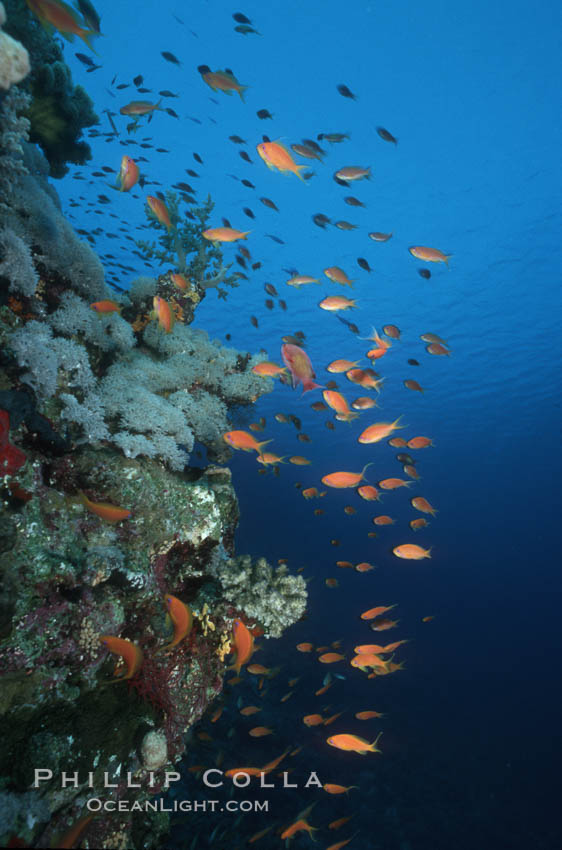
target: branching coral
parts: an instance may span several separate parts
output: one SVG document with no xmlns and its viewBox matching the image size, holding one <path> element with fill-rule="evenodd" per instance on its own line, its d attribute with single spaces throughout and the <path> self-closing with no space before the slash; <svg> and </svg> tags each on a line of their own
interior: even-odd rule
<svg viewBox="0 0 562 850">
<path fill-rule="evenodd" d="M 208 227 L 209 217 L 215 205 L 209 196 L 202 207 L 195 207 L 190 210 L 191 219 L 181 215 L 179 208 L 180 202 L 176 193 L 170 190 L 166 194 L 166 202 L 172 226 L 169 231 L 158 225 L 154 216 L 147 206 L 147 216 L 150 223 L 160 228 L 158 243 L 139 240 L 136 244 L 147 259 L 157 259 L 161 264 L 165 263 L 176 267 L 179 272 L 189 278 L 203 294 L 208 288 L 216 288 L 220 298 L 226 298 L 227 293 L 222 284 L 232 287 L 238 286 L 238 273 L 229 273 L 230 265 L 224 266 L 221 249 L 200 235 Z"/>
<path fill-rule="evenodd" d="M 23 161 L 23 145 L 28 137 L 30 122 L 22 114 L 29 107 L 30 97 L 14 85 L 8 94 L 2 100 L 0 104 L 0 209 L 6 209 L 16 185 L 18 176 L 27 173 L 27 169 Z"/>
</svg>

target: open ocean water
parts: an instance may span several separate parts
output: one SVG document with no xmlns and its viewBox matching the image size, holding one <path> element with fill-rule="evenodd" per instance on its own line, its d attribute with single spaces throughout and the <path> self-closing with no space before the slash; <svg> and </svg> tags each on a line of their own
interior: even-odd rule
<svg viewBox="0 0 562 850">
<path fill-rule="evenodd" d="M 221 751 L 225 767 L 266 763 L 290 745 L 304 749 L 281 764 L 303 783 L 312 770 L 324 781 L 359 786 L 340 799 L 304 787 L 255 793 L 270 800 L 270 813 L 176 815 L 167 848 L 241 848 L 261 828 L 274 827 L 255 847 L 271 848 L 283 845 L 275 831 L 316 800 L 308 818 L 322 848 L 358 833 L 349 846 L 372 850 L 560 850 L 561 581 L 560 577 L 561 381 L 561 6 L 553 2 L 362 2 L 194 3 L 99 1 L 104 37 L 95 44 L 102 68 L 91 74 L 65 49 L 76 80 L 86 87 L 105 126 L 104 108 L 115 111 L 135 93 L 114 88 L 141 73 L 153 93 L 167 88 L 180 96 L 166 101 L 180 118 L 159 111 L 132 136 L 149 144 L 141 171 L 164 188 L 182 179 L 215 201 L 214 219 L 251 232 L 245 244 L 262 266 L 220 301 L 212 290 L 197 311 L 195 325 L 245 351 L 265 350 L 279 364 L 282 337 L 301 331 L 320 385 L 334 378 L 350 402 L 364 391 L 324 369 L 335 357 L 361 361 L 363 369 L 370 331 L 392 322 L 402 335 L 374 366 L 385 378 L 376 408 L 328 430 L 331 413 L 310 410 L 323 391 L 305 393 L 281 384 L 232 424 L 241 428 L 265 416 L 268 451 L 310 458 L 310 467 L 281 464 L 279 474 L 262 475 L 253 455 L 235 452 L 231 464 L 241 510 L 237 550 L 303 568 L 310 594 L 307 617 L 279 640 L 266 641 L 255 661 L 281 670 L 259 693 L 254 682 L 226 688 L 225 710 L 216 725 L 200 724 L 213 741 L 195 743 L 186 756 L 181 795 L 209 796 L 188 765 L 213 763 Z M 320 477 L 337 470 L 360 471 L 368 461 L 367 483 L 403 474 L 392 447 L 359 445 L 356 438 L 368 423 L 402 417 L 402 436 L 429 435 L 435 446 L 413 452 L 421 481 L 368 503 L 351 490 L 331 490 L 321 499 L 305 501 L 296 485 L 322 488 Z M 112 229 L 108 209 L 125 219 L 136 239 L 145 220 L 142 201 L 73 178 L 119 160 L 124 150 L 115 139 L 92 138 L 93 160 L 57 185 L 75 227 Z M 324 667 L 295 644 L 340 642 L 348 658 L 356 643 L 408 639 L 395 656 L 405 670 L 372 680 L 344 663 Z M 294 158 L 315 173 L 308 181 L 267 169 L 255 150 L 263 135 L 287 145 L 335 132 L 350 136 L 341 143 L 320 142 L 326 153 L 321 161 Z M 130 253 L 131 243 L 100 234 L 95 247 L 111 274 L 111 257 L 149 275 L 153 270 Z M 347 731 L 372 740 L 381 729 L 380 754 L 361 757 L 326 746 L 327 735 Z M 205 63 L 214 70 L 229 68 L 247 88 L 244 99 L 209 90 L 196 69 Z M 399 624 L 387 632 L 371 632 L 358 614 L 378 604 L 393 605 Z M 235 703 L 263 700 L 259 722 L 275 730 L 268 738 L 253 741 Z M 358 335 L 317 304 L 334 293 L 358 300 L 356 308 L 339 314 L 358 326 Z M 421 494 L 440 512 L 415 534 L 407 523 L 418 515 L 408 501 Z M 333 173 L 349 164 L 371 168 L 371 179 L 337 186 Z M 430 246 L 451 255 L 449 265 L 417 261 L 407 250 L 412 245 Z M 302 716 L 318 710 L 344 714 L 327 729 L 304 727 Z M 411 542 L 431 549 L 431 559 L 398 560 L 391 548 Z M 430 356 L 419 336 L 430 331 L 447 341 L 451 356 Z M 354 280 L 353 290 L 328 282 L 322 270 L 337 264 Z M 289 269 L 322 280 L 298 290 L 285 286 Z M 294 425 L 275 421 L 278 412 L 297 415 L 311 443 L 298 442 Z M 288 309 L 266 309 L 264 283 L 273 283 Z M 234 32 L 236 12 L 245 14 L 259 34 Z M 364 575 L 335 566 L 338 559 L 377 567 Z M 329 670 L 341 674 L 324 696 L 315 696 Z M 370 708 L 385 713 L 381 720 L 358 721 L 353 714 Z M 388 514 L 397 522 L 384 528 L 371 524 L 376 514 Z M 115 271 L 114 280 L 126 290 L 135 275 Z M 340 830 L 327 831 L 328 821 L 354 815 Z M 369 240 L 371 230 L 393 234 L 386 243 Z M 291 847 L 312 846 L 309 835 L 299 833 Z M 320 212 L 332 220 L 324 230 L 311 219 Z M 404 388 L 405 379 L 420 381 L 424 394 Z M 381 125 L 398 139 L 395 145 L 376 134 Z M 343 218 L 358 227 L 345 232 L 332 224 Z M 173 52 L 181 66 L 163 60 L 161 50 Z M 111 194 L 111 205 L 99 207 L 97 195 Z M 357 196 L 365 207 L 346 205 L 347 195 Z M 275 201 L 278 212 L 260 203 L 262 195 Z M 237 247 L 225 245 L 224 256 L 232 261 Z M 356 259 L 365 258 L 373 271 L 362 270 Z M 356 99 L 337 92 L 344 83 Z M 258 119 L 261 108 L 274 117 Z"/>
</svg>

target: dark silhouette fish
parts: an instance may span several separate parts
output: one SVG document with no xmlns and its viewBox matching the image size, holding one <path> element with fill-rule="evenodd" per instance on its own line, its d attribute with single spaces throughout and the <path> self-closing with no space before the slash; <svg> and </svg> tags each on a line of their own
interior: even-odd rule
<svg viewBox="0 0 562 850">
<path fill-rule="evenodd" d="M 254 189 L 255 188 L 254 184 L 250 181 L 246 179 L 242 179 L 241 181 L 244 186 Z"/>
<path fill-rule="evenodd" d="M 174 93 L 168 90 L 163 90 L 158 93 L 162 97 L 167 97 L 178 98 L 179 94 Z"/>
<path fill-rule="evenodd" d="M 181 61 L 172 53 L 168 51 L 162 51 L 161 56 L 167 61 L 171 63 L 176 65 L 181 66 Z"/>
<path fill-rule="evenodd" d="M 430 279 L 431 275 L 431 271 L 429 269 L 425 268 L 420 268 L 422 269 L 418 269 L 418 272 L 421 277 L 425 279 Z"/>
<path fill-rule="evenodd" d="M 252 160 L 249 155 L 246 151 L 239 151 L 239 156 L 244 160 L 249 163 L 252 163 Z"/>
<path fill-rule="evenodd" d="M 254 214 L 250 208 L 243 208 L 243 212 L 244 212 L 246 216 L 252 219 L 255 219 L 255 215 Z"/>
<path fill-rule="evenodd" d="M 101 66 L 96 66 L 94 61 L 92 60 L 90 56 L 80 53 L 75 53 L 76 58 L 83 64 L 90 67 L 99 67 Z"/>
<path fill-rule="evenodd" d="M 285 244 L 285 242 L 280 238 L 272 234 L 265 234 L 266 237 L 270 238 L 274 241 L 279 244 Z"/>
<path fill-rule="evenodd" d="M 236 135 L 231 135 L 230 137 L 229 135 L 229 140 L 236 144 L 247 144 L 246 140 L 242 139 L 240 136 Z"/>
<path fill-rule="evenodd" d="M 144 80 L 142 75 L 138 75 L 133 78 L 133 83 L 136 87 L 141 86 Z"/>
<path fill-rule="evenodd" d="M 393 136 L 389 131 L 382 127 L 377 127 L 376 130 L 380 138 L 385 141 L 390 142 L 396 144 L 398 143 L 398 139 Z"/>
<path fill-rule="evenodd" d="M 260 200 L 265 206 L 276 211 L 279 211 L 278 208 L 274 202 L 270 199 L 265 197 L 261 197 Z"/>
<path fill-rule="evenodd" d="M 257 117 L 263 120 L 268 119 L 273 119 L 273 115 L 266 109 L 261 109 L 256 112 Z"/>
<path fill-rule="evenodd" d="M 337 86 L 337 91 L 344 97 L 355 100 L 357 99 L 355 94 L 351 92 L 351 90 L 345 84 L 341 84 Z"/>
<path fill-rule="evenodd" d="M 372 272 L 372 270 L 367 260 L 361 257 L 360 256 L 357 260 L 358 265 L 364 270 L 368 272 Z"/>
<path fill-rule="evenodd" d="M 251 20 L 246 16 L 242 13 L 236 12 L 238 13 L 233 13 L 232 18 L 238 23 L 244 24 L 251 25 Z"/>
<path fill-rule="evenodd" d="M 171 108 L 167 107 L 165 107 L 165 111 L 172 117 L 179 119 L 179 117 L 175 111 Z"/>
</svg>

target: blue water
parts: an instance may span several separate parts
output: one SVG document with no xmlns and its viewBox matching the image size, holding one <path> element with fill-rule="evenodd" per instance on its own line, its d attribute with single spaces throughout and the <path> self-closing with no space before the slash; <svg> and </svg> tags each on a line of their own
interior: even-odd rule
<svg viewBox="0 0 562 850">
<path fill-rule="evenodd" d="M 256 660 L 283 668 L 270 685 L 258 723 L 275 727 L 275 739 L 250 740 L 233 704 L 240 694 L 251 703 L 251 684 L 227 698 L 225 714 L 211 730 L 215 742 L 188 753 L 186 765 L 223 751 L 225 768 L 279 755 L 288 743 L 305 746 L 297 761 L 301 776 L 315 769 L 324 781 L 361 785 L 347 799 L 323 797 L 309 817 L 323 848 L 360 830 L 351 847 L 406 850 L 452 848 L 494 850 L 560 850 L 562 843 L 559 813 L 560 623 L 560 290 L 561 8 L 557 3 L 411 2 L 395 4 L 317 2 L 247 3 L 239 9 L 223 2 L 165 3 L 148 0 L 142 4 L 98 2 L 104 36 L 96 45 L 103 68 L 88 75 L 67 46 L 64 54 L 98 108 L 116 111 L 136 93 L 110 87 L 143 73 L 145 87 L 175 90 L 181 97 L 165 102 L 180 114 L 180 121 L 160 112 L 131 138 L 148 138 L 171 153 L 143 150 L 142 172 L 161 189 L 183 179 L 216 201 L 215 226 L 226 216 L 240 230 L 252 229 L 246 245 L 263 266 L 222 302 L 211 291 L 197 312 L 196 325 L 244 350 L 264 349 L 279 363 L 281 336 L 301 330 L 321 384 L 332 378 L 324 368 L 334 357 L 361 358 L 368 345 L 316 305 L 325 294 L 344 294 L 358 299 L 358 309 L 345 314 L 366 337 L 373 325 L 397 324 L 403 335 L 377 367 L 386 378 L 378 410 L 363 413 L 359 422 L 326 430 L 328 415 L 310 410 L 320 391 L 304 395 L 280 384 L 237 422 L 241 428 L 265 415 L 272 451 L 309 456 L 311 467 L 282 466 L 280 477 L 259 475 L 254 456 L 235 454 L 231 464 L 242 511 L 237 550 L 304 567 L 311 580 L 308 617 L 279 641 L 270 641 Z M 346 713 L 329 732 L 351 731 L 371 738 L 382 728 L 381 755 L 362 758 L 337 752 L 325 745 L 326 730 L 305 729 L 300 719 L 320 704 L 314 693 L 328 669 L 293 649 L 300 640 L 322 645 L 341 638 L 346 651 L 377 638 L 410 639 L 400 654 L 405 671 L 372 681 L 345 665 L 334 667 L 348 676 L 335 684 L 320 703 Z M 429 435 L 436 446 L 416 453 L 421 485 L 386 495 L 382 504 L 362 502 L 352 491 L 331 492 L 321 501 L 305 501 L 293 484 L 320 486 L 321 475 L 340 469 L 357 471 L 370 460 L 369 481 L 402 474 L 390 446 L 359 446 L 356 438 L 366 424 L 403 415 L 406 436 Z M 275 791 L 273 817 L 244 816 L 229 835 L 213 817 L 176 820 L 169 847 L 206 846 L 213 828 L 220 827 L 212 847 L 236 847 L 269 822 L 285 826 L 319 793 Z M 104 181 L 74 181 L 137 150 L 92 138 L 93 161 L 72 171 L 59 187 L 65 203 L 83 199 L 72 212 L 76 226 L 115 232 L 122 222 L 95 213 Z M 312 162 L 315 177 L 306 183 L 267 169 L 254 150 L 263 133 L 290 144 L 322 132 L 347 132 L 351 140 L 330 146 L 324 163 Z M 340 265 L 356 280 L 353 292 L 330 284 L 290 290 L 283 267 L 320 277 L 329 265 Z M 245 101 L 209 91 L 196 67 L 231 68 L 247 89 Z M 134 237 L 143 237 L 143 192 L 111 196 L 111 208 Z M 357 617 L 368 606 L 397 602 L 398 629 L 373 635 Z M 452 254 L 449 268 L 434 264 L 430 281 L 421 278 L 407 247 L 426 244 Z M 408 527 L 411 495 L 423 495 L 440 510 L 428 528 L 414 535 Z M 151 271 L 130 252 L 131 243 L 99 235 L 95 248 L 144 274 Z M 331 174 L 345 165 L 372 166 L 372 179 L 345 188 L 335 184 Z M 433 548 L 431 561 L 397 561 L 390 547 L 412 541 Z M 429 330 L 447 339 L 452 357 L 429 357 L 418 335 Z M 315 227 L 311 217 L 318 212 L 359 225 L 353 233 Z M 313 442 L 299 443 L 293 426 L 274 421 L 275 412 L 296 413 Z M 273 283 L 289 309 L 265 310 L 263 283 Z M 244 11 L 262 36 L 236 34 L 231 14 Z M 378 569 L 363 575 L 334 567 L 337 559 L 372 562 Z M 368 539 L 372 516 L 389 512 L 398 522 Z M 386 712 L 385 719 L 361 724 L 352 714 L 371 707 Z M 347 813 L 357 817 L 336 833 L 324 830 L 329 820 Z M 290 701 L 279 703 L 291 676 L 303 676 Z M 403 388 L 405 378 L 416 378 L 427 391 L 422 397 Z M 381 124 L 399 139 L 397 146 L 383 142 L 374 130 Z M 367 239 L 371 230 L 394 232 L 385 245 Z M 338 386 L 351 399 L 362 393 L 338 375 Z M 172 51 L 184 63 L 178 68 L 161 59 L 160 50 Z M 335 88 L 346 83 L 358 100 L 344 99 Z M 255 846 L 281 846 L 274 831 Z M 359 196 L 366 209 L 345 205 L 345 195 Z M 135 275 L 116 272 L 119 285 L 127 289 Z M 260 204 L 260 195 L 275 200 L 279 213 Z M 269 108 L 275 119 L 260 121 L 255 110 Z M 371 275 L 358 268 L 357 257 L 369 259 Z M 338 589 L 324 587 L 325 577 L 338 577 Z M 249 144 L 233 145 L 230 134 L 240 134 Z M 127 118 L 115 117 L 123 140 Z M 294 840 L 297 849 L 311 843 L 307 835 Z M 239 158 L 240 148 L 250 152 L 251 165 Z M 185 789 L 202 793 L 194 777 Z M 342 512 L 349 503 L 358 510 L 353 517 Z"/>
</svg>

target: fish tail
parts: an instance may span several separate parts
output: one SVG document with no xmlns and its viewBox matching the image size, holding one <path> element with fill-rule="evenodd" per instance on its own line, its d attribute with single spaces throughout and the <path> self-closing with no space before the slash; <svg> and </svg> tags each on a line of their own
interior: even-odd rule
<svg viewBox="0 0 562 850">
<path fill-rule="evenodd" d="M 362 481 L 364 478 L 365 472 L 369 466 L 373 465 L 374 462 L 368 462 L 364 467 L 362 471 L 361 478 Z"/>
<path fill-rule="evenodd" d="M 383 733 L 382 734 L 382 730 L 377 736 L 370 746 L 372 749 L 373 747 L 373 751 L 376 749 L 378 742 Z"/>
<path fill-rule="evenodd" d="M 237 90 L 239 95 L 242 102 L 245 102 L 244 96 L 244 92 L 248 89 L 248 86 L 240 86 Z"/>
<path fill-rule="evenodd" d="M 444 256 L 444 261 L 448 268 L 449 268 L 449 259 L 454 255 L 450 254 L 449 254 Z"/>
<path fill-rule="evenodd" d="M 81 30 L 80 37 L 85 43 L 92 51 L 96 55 L 98 55 L 92 43 L 91 44 L 91 39 L 97 37 L 99 34 L 92 30 Z"/>
<path fill-rule="evenodd" d="M 302 395 L 311 390 L 318 388 L 324 388 L 324 386 L 317 383 L 311 379 L 307 379 L 305 378 L 302 382 L 303 387 L 303 391 Z"/>
<path fill-rule="evenodd" d="M 261 457 L 263 447 L 267 445 L 273 441 L 273 439 L 269 439 L 261 442 L 258 442 L 257 445 L 259 450 L 258 453 Z"/>
<path fill-rule="evenodd" d="M 245 240 L 247 239 L 247 235 L 248 235 L 253 231 L 249 230 L 251 231 L 242 232 L 242 234 L 240 237 L 240 238 Z"/>
<path fill-rule="evenodd" d="M 304 177 L 302 176 L 301 171 L 307 169 L 307 165 L 301 164 L 303 165 L 297 165 L 296 168 L 295 173 L 296 175 L 301 181 L 306 182 Z"/>
</svg>

